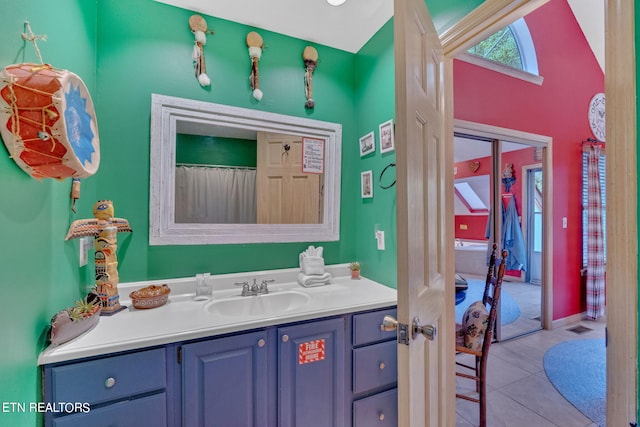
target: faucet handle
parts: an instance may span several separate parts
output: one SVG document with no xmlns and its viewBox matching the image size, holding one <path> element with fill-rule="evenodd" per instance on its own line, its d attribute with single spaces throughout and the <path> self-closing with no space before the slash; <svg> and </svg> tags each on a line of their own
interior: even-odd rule
<svg viewBox="0 0 640 427">
<path fill-rule="evenodd" d="M 246 296 L 249 295 L 250 291 L 249 285 L 247 281 L 243 282 L 235 282 L 234 285 L 238 286 L 242 286 L 242 296 Z"/>
<path fill-rule="evenodd" d="M 267 280 L 262 280 L 262 281 L 259 288 L 260 293 L 266 294 L 269 293 L 268 284 L 271 283 L 275 282 L 275 280 L 274 279 L 271 279 Z"/>
</svg>

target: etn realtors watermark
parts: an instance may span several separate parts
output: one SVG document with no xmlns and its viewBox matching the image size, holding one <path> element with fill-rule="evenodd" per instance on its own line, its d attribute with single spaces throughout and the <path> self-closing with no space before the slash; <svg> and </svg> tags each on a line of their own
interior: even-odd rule
<svg viewBox="0 0 640 427">
<path fill-rule="evenodd" d="M 0 410 L 3 413 L 78 413 L 76 412 L 85 413 L 91 412 L 90 404 L 86 402 L 2 402 Z"/>
</svg>

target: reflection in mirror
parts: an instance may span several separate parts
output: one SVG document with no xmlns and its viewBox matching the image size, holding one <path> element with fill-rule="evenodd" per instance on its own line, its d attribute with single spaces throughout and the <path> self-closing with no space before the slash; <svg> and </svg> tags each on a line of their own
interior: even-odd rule
<svg viewBox="0 0 640 427">
<path fill-rule="evenodd" d="M 319 170 L 303 169 L 303 150 L 309 162 L 310 140 L 296 135 L 228 128 L 210 128 L 203 134 L 204 129 L 193 127 L 178 121 L 176 144 L 175 223 L 248 224 L 319 224 L 322 220 L 322 168 L 324 140 L 315 140 L 319 146 L 317 155 Z"/>
<path fill-rule="evenodd" d="M 152 94 L 151 142 L 150 225 L 150 245 L 177 244 L 240 243 L 311 241 L 330 241 L 339 239 L 339 220 L 341 125 L 309 119 Z"/>
</svg>

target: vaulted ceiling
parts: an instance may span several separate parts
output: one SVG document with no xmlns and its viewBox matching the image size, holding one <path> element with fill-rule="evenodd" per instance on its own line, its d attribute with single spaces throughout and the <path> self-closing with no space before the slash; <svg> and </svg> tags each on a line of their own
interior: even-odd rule
<svg viewBox="0 0 640 427">
<path fill-rule="evenodd" d="M 393 15 L 393 0 L 348 0 L 340 6 L 331 6 L 324 0 L 179 0 L 155 0 L 157 1 L 200 13 L 295 37 L 354 53 L 358 51 Z M 578 22 L 602 69 L 604 70 L 604 22 L 605 0 L 550 0 L 568 2 Z"/>
</svg>

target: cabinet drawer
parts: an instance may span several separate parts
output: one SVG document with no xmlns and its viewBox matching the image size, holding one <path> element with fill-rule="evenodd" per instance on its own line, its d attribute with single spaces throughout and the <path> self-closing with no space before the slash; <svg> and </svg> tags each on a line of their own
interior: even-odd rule
<svg viewBox="0 0 640 427">
<path fill-rule="evenodd" d="M 131 427 L 148 426 L 161 427 L 167 425 L 166 397 L 165 392 L 154 395 L 128 401 L 123 401 L 84 413 L 79 413 L 54 419 L 52 425 L 56 427 Z"/>
<path fill-rule="evenodd" d="M 353 405 L 353 427 L 394 427 L 398 425 L 397 389 L 394 389 L 355 401 Z"/>
<path fill-rule="evenodd" d="M 50 384 L 50 396 L 45 396 L 48 402 L 86 402 L 92 404 L 114 400 L 142 393 L 166 388 L 166 360 L 164 348 L 145 351 L 93 360 L 73 364 L 51 367 Z"/>
<path fill-rule="evenodd" d="M 397 308 L 391 308 L 389 309 L 353 315 L 353 345 L 356 346 L 387 340 L 394 339 L 396 336 L 396 331 L 381 331 L 380 326 L 381 326 L 385 315 L 390 315 L 397 318 Z"/>
<path fill-rule="evenodd" d="M 394 341 L 388 341 L 352 350 L 353 352 L 353 383 L 354 393 L 359 393 L 385 386 L 397 383 L 397 343 Z"/>
</svg>

